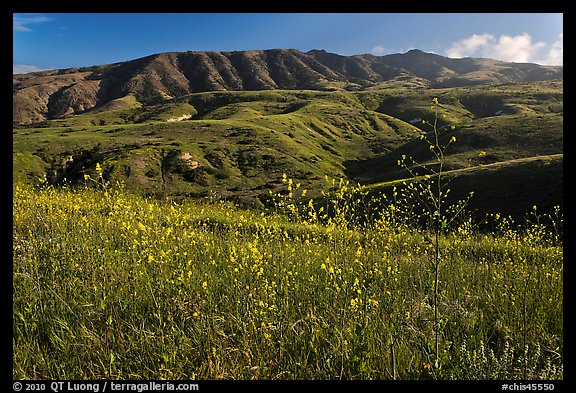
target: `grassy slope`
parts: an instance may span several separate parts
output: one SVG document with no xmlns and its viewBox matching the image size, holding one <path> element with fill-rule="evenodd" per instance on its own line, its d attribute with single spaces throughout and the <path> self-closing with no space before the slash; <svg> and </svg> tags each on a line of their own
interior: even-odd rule
<svg viewBox="0 0 576 393">
<path fill-rule="evenodd" d="M 174 162 L 171 169 L 179 166 L 184 173 L 173 171 L 165 176 L 165 185 L 171 193 L 198 191 L 216 188 L 224 192 L 229 189 L 236 189 L 252 195 L 261 192 L 250 188 L 273 187 L 285 172 L 309 185 L 326 175 L 343 176 L 343 162 L 370 153 L 367 147 L 379 152 L 396 148 L 416 135 L 416 129 L 388 116 L 367 110 L 349 93 L 291 92 L 273 92 L 205 93 L 182 98 L 149 108 L 144 119 L 141 108 L 85 114 L 62 120 L 48 121 L 49 127 L 38 129 L 15 129 L 14 134 L 14 150 L 28 157 L 39 155 L 47 160 L 55 158 L 54 165 L 62 165 L 69 155 L 78 156 L 80 151 L 98 147 L 98 153 L 108 166 L 129 166 L 133 175 L 127 179 L 130 186 L 149 192 L 159 191 L 162 158 L 170 151 L 187 152 L 200 167 L 197 174 L 185 170 L 186 163 Z M 23 179 L 32 170 L 15 160 L 15 176 Z M 174 122 L 161 121 L 189 114 L 194 119 Z M 125 119 L 134 119 L 140 123 L 124 124 Z"/>
<path fill-rule="evenodd" d="M 440 133 L 440 143 L 445 146 L 453 135 L 457 140 L 447 148 L 444 169 L 450 177 L 455 177 L 450 186 L 453 199 L 464 198 L 471 190 L 476 193 L 469 206 L 481 212 L 504 212 L 518 218 L 532 209 L 534 203 L 550 212 L 555 205 L 563 206 L 563 126 L 561 85 L 556 82 L 509 85 L 468 89 L 439 89 L 425 94 L 414 92 L 392 93 L 364 93 L 365 102 L 379 105 L 379 109 L 404 119 L 416 118 L 435 119 L 425 101 L 433 95 L 440 99 L 439 126 L 455 125 L 454 131 L 447 128 Z M 371 189 L 385 191 L 392 185 L 398 185 L 397 180 L 410 178 L 411 174 L 396 162 L 405 155 L 412 170 L 425 174 L 412 161 L 435 169 L 434 157 L 424 140 L 414 139 L 392 152 L 367 159 L 347 162 L 347 175 L 363 184 L 370 184 Z M 421 126 L 427 138 L 431 138 L 431 126 Z M 503 115 L 494 116 L 500 110 L 504 111 Z M 408 102 L 415 104 L 408 108 Z"/>
<path fill-rule="evenodd" d="M 458 140 L 448 150 L 447 169 L 459 169 L 529 157 L 563 153 L 562 83 L 553 81 L 526 84 L 446 89 L 392 89 L 357 92 L 277 91 L 214 92 L 187 95 L 145 108 L 131 96 L 116 100 L 107 110 L 91 111 L 76 116 L 44 123 L 44 128 L 14 128 L 14 177 L 32 182 L 50 169 L 63 168 L 71 155 L 75 161 L 62 176 L 74 180 L 82 179 L 84 173 L 92 173 L 96 162 L 103 162 L 107 177 L 114 179 L 123 179 L 129 188 L 139 192 L 190 195 L 208 195 L 214 193 L 248 202 L 278 188 L 283 172 L 299 181 L 314 194 L 322 189 L 324 176 L 334 177 L 345 176 L 365 184 L 408 177 L 395 163 L 403 154 L 425 164 L 430 158 L 427 146 L 416 137 L 428 129 L 420 123 L 410 121 L 419 118 L 430 120 L 435 116 L 429 105 L 433 96 L 439 97 L 443 113 L 439 125 L 456 125 L 456 131 L 443 135 L 446 141 L 454 134 Z M 490 187 L 489 181 L 480 181 L 473 188 Z M 500 110 L 505 111 L 503 116 L 493 116 Z M 189 120 L 169 121 L 177 118 Z"/>
<path fill-rule="evenodd" d="M 446 202 L 450 204 L 460 200 L 466 199 L 470 192 L 475 193 L 468 203 L 468 209 L 480 218 L 486 213 L 490 214 L 503 213 L 511 216 L 517 220 L 521 220 L 536 204 L 540 211 L 551 213 L 556 205 L 563 209 L 563 154 L 554 154 L 516 159 L 445 171 L 445 181 L 450 192 Z M 390 195 L 394 187 L 399 188 L 407 182 L 413 181 L 412 177 L 369 184 L 367 188 L 371 195 L 383 194 Z"/>
</svg>

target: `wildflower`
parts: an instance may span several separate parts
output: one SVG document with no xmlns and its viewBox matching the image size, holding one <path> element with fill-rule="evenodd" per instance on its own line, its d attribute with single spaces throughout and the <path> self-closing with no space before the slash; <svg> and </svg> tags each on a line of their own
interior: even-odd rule
<svg viewBox="0 0 576 393">
<path fill-rule="evenodd" d="M 354 298 L 353 297 L 350 301 L 350 305 L 352 309 L 356 309 L 358 306 L 358 299 Z"/>
</svg>

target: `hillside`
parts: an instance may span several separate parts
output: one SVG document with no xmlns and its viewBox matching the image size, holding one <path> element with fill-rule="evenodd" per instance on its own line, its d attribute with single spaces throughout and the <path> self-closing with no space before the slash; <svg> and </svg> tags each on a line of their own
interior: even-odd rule
<svg viewBox="0 0 576 393">
<path fill-rule="evenodd" d="M 292 49 L 273 49 L 236 52 L 167 52 L 125 62 L 98 66 L 38 72 L 13 76 L 13 122 L 18 123 L 32 123 L 82 113 L 91 109 L 106 107 L 132 96 L 135 104 L 156 104 L 191 93 L 214 91 L 270 90 L 357 90 L 390 87 L 410 87 L 435 88 L 548 80 L 562 78 L 563 67 L 542 66 L 535 64 L 510 63 L 486 59 L 452 59 L 414 49 L 406 53 L 382 56 L 365 55 L 343 56 L 320 50 L 313 50 L 305 53 Z"/>
<path fill-rule="evenodd" d="M 429 104 L 433 96 L 438 96 L 446 115 L 441 121 L 456 127 L 453 133 L 444 135 L 445 140 L 455 134 L 457 141 L 447 153 L 445 170 L 483 168 L 482 165 L 538 156 L 563 154 L 563 117 L 562 84 L 559 80 L 508 85 L 415 90 L 408 88 L 363 91 L 359 92 L 292 90 L 193 93 L 151 106 L 136 105 L 133 97 L 115 101 L 106 108 L 35 125 L 18 127 L 13 130 L 14 179 L 37 183 L 39 178 L 51 184 L 83 182 L 84 174 L 94 175 L 95 163 L 102 163 L 108 180 L 123 180 L 129 189 L 143 194 L 203 197 L 216 196 L 250 204 L 266 203 L 269 194 L 282 188 L 281 178 L 284 173 L 301 183 L 313 197 L 328 186 L 323 178 L 348 178 L 364 184 L 379 183 L 408 177 L 408 173 L 396 164 L 403 154 L 425 164 L 431 157 L 426 145 L 419 140 L 422 125 L 412 119 L 432 119 L 434 115 Z M 482 201 L 482 190 L 491 190 L 490 177 L 479 176 L 477 183 L 468 181 Z M 537 175 L 550 180 L 544 171 L 522 170 L 522 181 L 538 183 Z M 561 192 L 547 198 L 546 205 L 562 204 Z M 517 211 L 529 209 L 537 202 L 527 197 Z M 553 172 L 561 187 L 563 172 Z M 507 207 L 505 199 L 499 206 Z"/>
<path fill-rule="evenodd" d="M 319 51 L 271 50 L 227 53 L 205 52 L 165 53 L 123 63 L 88 68 L 51 71 L 14 76 L 13 180 L 57 185 L 83 183 L 85 175 L 96 176 L 96 163 L 102 164 L 105 180 L 123 182 L 129 190 L 146 195 L 181 197 L 216 197 L 256 206 L 269 203 L 269 194 L 281 191 L 283 174 L 295 179 L 314 198 L 329 188 L 324 178 L 346 178 L 362 184 L 386 184 L 411 175 L 396 163 L 403 156 L 412 157 L 417 163 L 431 165 L 432 154 L 419 136 L 431 130 L 421 123 L 436 116 L 430 106 L 433 97 L 440 99 L 439 127 L 454 126 L 454 131 L 440 135 L 443 145 L 453 136 L 458 140 L 447 152 L 444 170 L 463 175 L 463 189 L 476 191 L 474 208 L 484 213 L 498 206 L 518 216 L 538 204 L 550 209 L 562 203 L 563 97 L 562 68 L 498 62 L 486 59 L 450 59 L 417 51 L 380 57 L 364 55 L 346 57 Z M 519 160 L 549 156 L 554 165 L 542 167 L 540 160 Z M 496 185 L 516 184 L 512 190 L 495 193 Z M 488 171 L 488 165 L 501 163 L 506 170 Z M 535 185 L 520 188 L 519 183 Z"/>
</svg>

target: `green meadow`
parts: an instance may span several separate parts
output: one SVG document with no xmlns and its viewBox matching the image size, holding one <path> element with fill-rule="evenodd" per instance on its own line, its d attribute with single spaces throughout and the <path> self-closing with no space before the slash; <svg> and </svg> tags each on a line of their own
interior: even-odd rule
<svg viewBox="0 0 576 393">
<path fill-rule="evenodd" d="M 284 194 L 274 211 L 245 210 L 227 202 L 209 202 L 161 200 L 129 193 L 121 186 L 67 188 L 34 188 L 20 184 L 14 185 L 13 280 L 13 378 L 18 379 L 511 379 L 563 379 L 563 253 L 560 216 L 541 215 L 537 210 L 522 226 L 500 215 L 491 217 L 489 230 L 475 231 L 471 219 L 464 219 L 443 232 L 439 240 L 442 255 L 437 298 L 434 294 L 434 248 L 430 242 L 431 231 L 413 226 L 403 213 L 407 211 L 399 195 L 373 221 L 362 220 L 354 213 L 357 200 L 348 197 L 358 193 L 337 180 L 330 210 L 310 203 L 300 207 Z M 289 178 L 283 184 L 297 193 L 295 184 Z M 439 335 L 438 353 L 434 344 L 436 331 Z"/>
</svg>

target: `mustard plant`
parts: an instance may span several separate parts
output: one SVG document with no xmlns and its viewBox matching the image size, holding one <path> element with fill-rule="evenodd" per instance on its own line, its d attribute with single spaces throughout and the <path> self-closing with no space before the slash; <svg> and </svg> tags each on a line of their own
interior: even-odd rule
<svg viewBox="0 0 576 393">
<path fill-rule="evenodd" d="M 440 237 L 447 229 L 464 211 L 467 204 L 473 193 L 469 194 L 468 198 L 459 201 L 451 205 L 447 204 L 447 197 L 450 191 L 448 187 L 451 180 L 445 177 L 446 152 L 450 145 L 456 142 L 456 136 L 450 135 L 446 143 L 447 133 L 455 130 L 455 126 L 451 125 L 439 126 L 439 120 L 441 105 L 437 97 L 433 97 L 430 109 L 435 113 L 432 121 L 422 120 L 422 126 L 431 130 L 420 134 L 420 139 L 426 143 L 431 154 L 431 161 L 421 163 L 403 154 L 398 164 L 406 169 L 412 177 L 406 188 L 408 192 L 418 200 L 424 211 L 423 215 L 426 219 L 428 229 L 432 235 L 432 239 L 426 235 L 426 241 L 433 246 L 433 255 L 430 266 L 434 276 L 432 290 L 434 314 L 434 349 L 435 355 L 433 375 L 440 366 L 440 334 L 447 321 L 441 317 L 439 308 L 440 284 L 440 271 L 442 263 L 442 253 Z"/>
</svg>

